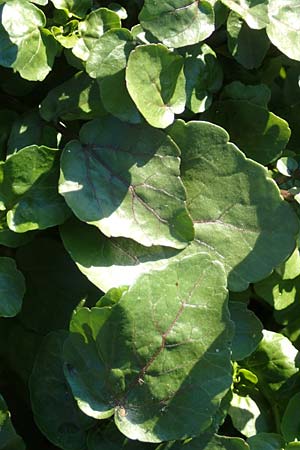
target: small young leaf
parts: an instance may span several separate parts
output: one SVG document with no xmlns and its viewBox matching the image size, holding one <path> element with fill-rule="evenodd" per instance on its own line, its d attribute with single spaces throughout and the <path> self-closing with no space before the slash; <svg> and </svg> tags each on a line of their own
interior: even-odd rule
<svg viewBox="0 0 300 450">
<path fill-rule="evenodd" d="M 126 80 L 129 93 L 137 107 L 148 123 L 154 127 L 165 128 L 171 124 L 174 120 L 174 115 L 182 113 L 184 110 L 186 101 L 185 84 L 185 78 L 183 72 L 183 58 L 170 51 L 161 44 L 151 44 L 138 47 L 130 53 L 126 73 Z"/>
</svg>

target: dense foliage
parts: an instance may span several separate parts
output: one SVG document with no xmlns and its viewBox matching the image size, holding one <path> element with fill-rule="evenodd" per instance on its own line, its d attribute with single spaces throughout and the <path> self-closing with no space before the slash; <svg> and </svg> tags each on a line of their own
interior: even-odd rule
<svg viewBox="0 0 300 450">
<path fill-rule="evenodd" d="M 120 450 L 289 450 L 300 448 L 300 357 L 300 257 L 298 247 L 300 205 L 300 0 L 120 0 L 119 4 L 104 0 L 1 0 L 0 43 L 0 370 L 0 450 Z"/>
</svg>

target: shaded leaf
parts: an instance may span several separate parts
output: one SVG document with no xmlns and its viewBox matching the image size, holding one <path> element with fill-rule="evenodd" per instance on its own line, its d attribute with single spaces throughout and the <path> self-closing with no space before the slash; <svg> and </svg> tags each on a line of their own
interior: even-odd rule
<svg viewBox="0 0 300 450">
<path fill-rule="evenodd" d="M 299 404 L 300 396 L 299 392 L 291 398 L 289 402 L 282 418 L 281 426 L 281 430 L 284 438 L 286 442 L 294 441 L 295 440 L 299 441 L 300 435 L 300 419 L 298 413 Z"/>
<path fill-rule="evenodd" d="M 262 432 L 271 432 L 273 424 L 270 420 L 270 415 L 266 404 L 261 396 L 254 391 L 252 395 L 240 395 L 234 392 L 230 407 L 228 413 L 232 420 L 234 427 L 246 437 L 250 437 Z"/>
<path fill-rule="evenodd" d="M 150 442 L 179 439 L 199 434 L 210 426 L 212 418 L 231 383 L 230 351 L 228 346 L 233 333 L 226 304 L 226 277 L 220 264 L 211 260 L 208 254 L 195 255 L 170 264 L 166 269 L 144 275 L 124 294 L 119 302 L 112 308 L 94 308 L 90 311 L 84 308 L 75 313 L 71 325 L 71 334 L 64 345 L 65 373 L 80 408 L 87 414 L 99 419 L 115 414 L 115 421 L 121 432 L 130 438 Z M 198 271 L 189 269 L 196 264 Z M 192 411 L 187 422 L 185 416 Z"/>
<path fill-rule="evenodd" d="M 5 204 L 7 211 L 7 222 L 10 229 L 17 232 L 25 232 L 31 230 L 47 228 L 64 222 L 70 214 L 68 209 L 65 203 L 58 193 L 57 185 L 59 173 L 59 152 L 55 149 L 47 148 L 49 147 L 32 145 L 21 150 L 17 153 L 11 156 L 0 168 L 1 172 L 0 195 Z"/>
<path fill-rule="evenodd" d="M 65 450 L 82 450 L 86 448 L 87 432 L 89 428 L 93 425 L 93 420 L 80 411 L 64 376 L 62 355 L 63 345 L 65 340 L 68 335 L 68 331 L 54 331 L 44 338 L 39 350 L 30 379 L 30 387 L 31 403 L 35 421 L 45 436 L 54 444 Z"/>
<path fill-rule="evenodd" d="M 294 239 L 298 229 L 298 222 L 289 205 L 281 199 L 279 192 L 273 181 L 267 178 L 266 170 L 258 164 L 248 159 L 232 144 L 228 142 L 228 134 L 218 126 L 205 122 L 190 122 L 186 124 L 182 121 L 177 121 L 168 131 L 181 150 L 182 164 L 181 168 L 182 178 L 187 191 L 187 205 L 194 222 L 195 232 L 195 246 L 186 251 L 197 251 L 197 246 L 213 252 L 224 265 L 228 276 L 229 288 L 233 291 L 244 291 L 250 283 L 264 278 L 293 251 L 295 244 Z"/>
<path fill-rule="evenodd" d="M 243 359 L 251 354 L 256 348 L 263 336 L 262 331 L 263 326 L 254 313 L 248 309 L 245 303 L 235 301 L 231 301 L 229 304 L 230 315 L 235 325 L 235 332 L 232 344 L 232 359 L 234 361 Z"/>
<path fill-rule="evenodd" d="M 229 50 L 234 58 L 247 69 L 259 68 L 270 46 L 270 42 L 265 30 L 252 30 L 247 25 L 236 13 L 232 12 L 229 16 L 227 22 L 228 44 Z"/>
<path fill-rule="evenodd" d="M 49 238 L 40 238 L 38 237 L 30 243 L 18 249 L 16 255 L 18 266 L 24 275 L 26 280 L 26 292 L 21 313 L 19 317 L 22 324 L 28 329 L 44 335 L 51 331 L 61 329 L 67 329 L 73 311 L 82 300 L 86 300 L 88 305 L 94 305 L 102 293 L 87 281 L 87 280 L 77 269 L 75 265 L 59 242 Z"/>
<path fill-rule="evenodd" d="M 185 86 L 185 78 L 183 72 L 183 58 L 170 51 L 161 44 L 150 44 L 148 45 L 139 46 L 133 51 L 130 54 L 126 71 L 126 77 L 127 87 L 130 95 L 141 113 L 150 125 L 160 128 L 165 128 L 174 121 L 174 115 L 182 113 L 184 110 L 186 101 Z"/>
<path fill-rule="evenodd" d="M 112 114 L 122 120 L 132 123 L 137 123 L 141 122 L 141 117 L 136 107 L 127 90 L 125 79 L 125 69 L 130 51 L 135 47 L 131 33 L 126 29 L 115 29 L 107 32 L 100 38 L 91 50 L 86 66 L 86 69 L 90 76 L 97 79 L 100 87 L 101 97 L 105 108 Z"/>
<path fill-rule="evenodd" d="M 25 445 L 22 439 L 16 432 L 12 424 L 11 420 L 11 416 L 6 403 L 2 396 L 0 394 L 0 448 L 4 450 L 25 450 Z"/>
<path fill-rule="evenodd" d="M 225 86 L 221 94 L 222 100 L 226 99 L 235 100 L 243 100 L 249 102 L 253 104 L 267 108 L 269 102 L 271 98 L 271 91 L 268 86 L 264 84 L 252 85 L 245 85 L 239 81 L 235 81 Z"/>
<path fill-rule="evenodd" d="M 163 268 L 168 264 L 168 259 L 178 254 L 177 250 L 170 248 L 157 246 L 145 247 L 130 239 L 116 238 L 108 239 L 94 227 L 88 225 L 73 219 L 64 224 L 60 229 L 63 242 L 70 255 L 75 262 L 80 271 L 94 284 L 100 289 L 105 292 L 114 287 L 133 284 L 140 275 L 148 272 L 156 268 Z M 80 238 L 84 235 L 85 237 L 84 241 Z"/>
<path fill-rule="evenodd" d="M 288 339 L 280 334 L 265 330 L 263 330 L 264 338 L 259 344 L 255 352 L 245 359 L 243 363 L 245 367 L 250 369 L 258 378 L 258 388 L 263 390 L 264 395 L 275 408 L 280 411 L 284 411 L 286 405 L 293 394 L 299 390 L 299 384 L 295 383 L 293 376 L 295 377 L 299 370 L 296 366 L 295 360 L 298 353 L 296 349 Z"/>
<path fill-rule="evenodd" d="M 273 433 L 259 433 L 255 436 L 253 436 L 248 439 L 247 442 L 250 448 L 250 450 L 282 450 L 283 447 L 284 449 L 284 441 L 281 435 Z"/>
<path fill-rule="evenodd" d="M 193 46 L 192 49 L 194 50 L 185 57 L 184 66 L 184 71 L 186 83 L 187 107 L 195 113 L 203 112 L 209 107 L 212 101 L 212 94 L 216 92 L 221 88 L 223 76 L 222 74 L 222 70 L 217 60 L 215 52 L 206 44 L 200 45 L 196 52 Z"/>
<path fill-rule="evenodd" d="M 226 129 L 230 135 L 231 140 L 238 145 L 247 156 L 262 164 L 267 164 L 275 160 L 281 155 L 289 140 L 291 133 L 287 122 L 269 111 L 268 109 L 248 101 L 238 100 L 227 100 L 214 103 L 212 114 L 213 121 Z M 239 127 L 235 126 L 239 122 Z"/>
<path fill-rule="evenodd" d="M 212 34 L 214 30 L 214 12 L 210 3 L 206 1 L 182 0 L 160 0 L 160 2 L 153 0 L 145 0 L 144 5 L 140 13 L 139 18 L 141 24 L 144 29 L 149 31 L 164 44 L 170 47 L 176 48 L 194 44 L 202 41 Z"/>
<path fill-rule="evenodd" d="M 33 145 L 43 145 L 54 148 L 58 145 L 58 132 L 53 128 L 43 122 L 38 112 L 36 111 L 30 111 L 25 113 L 15 120 L 10 133 L 7 145 L 7 155 L 9 156 L 12 154 L 25 147 Z"/>
<path fill-rule="evenodd" d="M 56 121 L 60 118 L 65 120 L 90 119 L 105 115 L 105 111 L 101 103 L 100 94 L 97 83 L 93 80 L 84 72 L 79 72 L 68 80 L 52 89 L 41 103 L 40 108 L 40 113 L 43 119 L 50 121 Z"/>
<path fill-rule="evenodd" d="M 22 274 L 17 268 L 15 262 L 12 258 L 4 257 L 0 257 L 0 291 L 1 295 L 0 308 L 0 317 L 12 317 L 19 313 L 20 309 L 21 311 L 23 297 L 25 292 L 25 282 L 24 278 Z"/>
<path fill-rule="evenodd" d="M 95 120 L 83 126 L 80 133 L 80 141 L 71 141 L 64 150 L 61 162 L 60 192 L 79 219 L 97 226 L 106 236 L 121 236 L 131 238 L 144 245 L 163 245 L 179 248 L 185 247 L 188 241 L 193 239 L 192 223 L 185 206 L 185 191 L 179 177 L 179 152 L 177 146 L 165 134 L 146 125 L 132 125 L 123 123 L 111 117 Z"/>
</svg>

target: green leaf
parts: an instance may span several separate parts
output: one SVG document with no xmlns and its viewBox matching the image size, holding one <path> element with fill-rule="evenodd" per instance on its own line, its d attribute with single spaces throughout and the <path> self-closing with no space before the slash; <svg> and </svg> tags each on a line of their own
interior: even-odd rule
<svg viewBox="0 0 300 450">
<path fill-rule="evenodd" d="M 300 439 L 300 420 L 298 412 L 300 396 L 299 392 L 291 398 L 289 402 L 282 418 L 281 426 L 281 430 L 284 438 L 286 442 L 288 442 Z"/>
<path fill-rule="evenodd" d="M 282 280 L 293 279 L 294 279 L 300 275 L 300 255 L 299 250 L 297 247 L 295 250 L 287 260 L 275 269 L 282 279 Z"/>
<path fill-rule="evenodd" d="M 268 0 L 268 9 L 269 23 L 267 27 L 267 34 L 272 43 L 283 53 L 292 59 L 300 61 L 300 39 L 299 37 L 300 27 L 298 11 L 300 4 L 299 0 L 286 0 L 283 2 L 280 0 Z"/>
<path fill-rule="evenodd" d="M 100 289 L 105 292 L 114 287 L 133 284 L 141 274 L 149 272 L 153 269 L 163 268 L 168 264 L 168 259 L 178 254 L 177 250 L 171 248 L 158 246 L 145 247 L 130 239 L 118 238 L 113 238 L 109 239 L 101 233 L 96 228 L 74 219 L 65 223 L 60 229 L 63 242 L 70 255 L 75 262 L 80 271 L 94 284 Z M 84 242 L 80 237 L 84 235 L 85 237 Z"/>
<path fill-rule="evenodd" d="M 243 100 L 262 107 L 267 108 L 269 102 L 271 98 L 271 92 L 268 86 L 264 84 L 250 85 L 245 85 L 239 81 L 235 81 L 225 86 L 221 94 L 222 100 L 228 99 L 233 100 Z"/>
<path fill-rule="evenodd" d="M 44 229 L 64 222 L 70 214 L 68 209 L 65 203 L 58 193 L 57 188 L 57 184 L 59 173 L 59 152 L 55 149 L 47 148 L 49 147 L 32 145 L 21 150 L 17 153 L 11 156 L 1 167 L 1 174 L 0 195 L 8 211 L 7 218 L 8 226 L 12 231 L 21 232 L 37 229 Z"/>
<path fill-rule="evenodd" d="M 249 450 L 247 443 L 243 439 L 234 437 L 222 436 L 214 435 L 213 437 L 209 436 L 201 435 L 201 436 L 191 440 L 187 440 L 186 442 L 176 442 L 173 444 L 169 444 L 163 445 L 158 447 L 157 450 L 215 450 Z"/>
<path fill-rule="evenodd" d="M 270 46 L 270 42 L 265 30 L 252 30 L 247 25 L 235 12 L 231 12 L 227 21 L 228 45 L 229 50 L 234 58 L 247 69 L 259 68 Z"/>
<path fill-rule="evenodd" d="M 19 313 L 22 305 L 22 301 L 25 291 L 25 281 L 23 276 L 21 272 L 17 268 L 15 262 L 12 258 L 4 257 L 0 257 L 0 291 L 1 295 L 0 308 L 0 317 L 12 317 Z"/>
<path fill-rule="evenodd" d="M 167 46 L 176 48 L 194 44 L 204 40 L 211 35 L 214 30 L 214 12 L 210 3 L 206 1 L 180 0 L 161 0 L 158 2 L 155 0 L 145 0 L 144 5 L 140 13 L 139 18 L 141 24 L 144 29 L 149 31 L 159 40 Z"/>
<path fill-rule="evenodd" d="M 226 305 L 226 279 L 223 268 L 205 253 L 181 259 L 169 265 L 166 269 L 144 275 L 127 291 L 113 308 L 94 308 L 90 311 L 84 308 L 75 313 L 71 325 L 71 334 L 64 345 L 65 374 L 80 407 L 85 413 L 96 418 L 104 418 L 115 413 L 115 421 L 121 432 L 130 438 L 148 442 L 159 442 L 164 440 L 179 439 L 199 434 L 210 426 L 212 418 L 231 383 L 231 374 L 229 345 L 232 329 Z M 197 271 L 190 269 L 196 265 Z"/>
<path fill-rule="evenodd" d="M 23 114 L 14 121 L 9 137 L 7 145 L 7 157 L 15 153 L 25 147 L 33 145 L 45 145 L 54 148 L 58 145 L 58 132 L 53 128 L 43 122 L 38 112 L 35 109 L 34 111 L 30 111 Z"/>
<path fill-rule="evenodd" d="M 90 76 L 97 79 L 99 84 L 102 100 L 106 110 L 121 120 L 136 124 L 141 122 L 141 117 L 136 107 L 127 90 L 125 79 L 125 69 L 130 51 L 135 47 L 131 33 L 126 29 L 115 29 L 107 32 L 99 39 L 91 50 L 86 65 L 86 69 Z"/>
<path fill-rule="evenodd" d="M 217 60 L 215 52 L 206 44 L 198 45 L 197 52 L 192 46 L 193 51 L 186 56 L 184 63 L 184 71 L 186 83 L 187 106 L 193 113 L 199 113 L 205 111 L 210 105 L 212 101 L 212 94 L 218 91 L 222 85 L 222 70 Z"/>
<path fill-rule="evenodd" d="M 118 14 L 119 18 L 122 20 L 123 20 L 127 19 L 128 15 L 126 9 L 118 3 L 112 2 L 113 3 L 109 3 L 108 8 Z"/>
<path fill-rule="evenodd" d="M 43 119 L 50 121 L 57 121 L 58 119 L 69 120 L 75 120 L 79 119 L 83 120 L 95 118 L 104 115 L 106 113 L 101 103 L 100 94 L 97 83 L 93 80 L 84 72 L 79 72 L 73 76 L 73 77 L 49 91 L 47 95 L 40 105 L 40 113 Z"/>
<path fill-rule="evenodd" d="M 84 21 L 80 22 L 78 28 L 79 38 L 72 50 L 73 54 L 79 58 L 85 61 L 87 60 L 90 54 L 90 51 L 93 51 L 94 46 L 97 45 L 99 38 L 110 29 L 116 29 L 121 27 L 120 17 L 114 12 L 106 8 L 100 8 L 93 11 L 88 15 L 86 17 Z"/>
<path fill-rule="evenodd" d="M 268 11 L 268 1 L 266 0 L 259 1 L 255 0 L 221 0 L 225 5 L 237 14 L 242 17 L 250 28 L 255 29 L 261 29 L 266 27 L 269 22 Z"/>
<path fill-rule="evenodd" d="M 73 16 L 80 17 L 84 17 L 88 9 L 91 8 L 92 4 L 92 0 L 51 0 L 55 8 L 64 10 L 68 15 L 69 17 Z"/>
<path fill-rule="evenodd" d="M 170 51 L 161 44 L 151 44 L 147 45 L 139 46 L 133 51 L 130 54 L 126 71 L 126 77 L 127 87 L 130 95 L 141 113 L 150 125 L 160 128 L 165 128 L 174 121 L 174 115 L 182 113 L 184 110 L 186 101 L 185 86 L 185 78 L 183 72 L 183 58 Z"/>
<path fill-rule="evenodd" d="M 235 332 L 232 344 L 232 360 L 236 361 L 241 360 L 250 355 L 256 348 L 263 336 L 262 331 L 263 326 L 254 313 L 248 309 L 246 304 L 236 301 L 230 301 L 229 304 L 230 315 L 235 325 Z"/>
<path fill-rule="evenodd" d="M 25 445 L 21 437 L 17 434 L 11 421 L 11 415 L 9 411 L 6 402 L 0 394 L 0 448 L 4 450 L 25 450 Z"/>
<path fill-rule="evenodd" d="M 277 408 L 283 410 L 290 398 L 294 388 L 294 381 L 292 377 L 300 370 L 296 367 L 295 360 L 298 352 L 289 340 L 280 334 L 265 330 L 263 330 L 264 338 L 259 344 L 255 352 L 245 359 L 243 363 L 245 367 L 252 371 L 258 378 L 258 387 L 263 390 L 265 396 L 269 401 L 273 405 Z M 292 384 L 289 386 L 289 381 Z"/>
<path fill-rule="evenodd" d="M 293 304 L 296 300 L 298 291 L 300 287 L 300 276 L 299 276 L 292 280 L 288 279 L 284 280 L 281 277 L 277 272 L 272 272 L 274 273 L 260 282 L 255 284 L 255 292 L 262 298 L 267 302 L 276 310 L 282 310 Z"/>
<path fill-rule="evenodd" d="M 53 26 L 51 27 L 51 31 L 56 40 L 64 47 L 69 49 L 74 47 L 77 43 L 79 38 L 78 37 L 78 20 L 72 20 L 63 26 L 57 27 L 58 26 Z"/>
<path fill-rule="evenodd" d="M 275 160 L 281 155 L 289 140 L 291 133 L 287 122 L 269 111 L 268 109 L 248 101 L 238 100 L 220 101 L 215 103 L 212 113 L 213 121 L 227 130 L 232 141 L 237 144 L 246 155 L 260 163 L 265 165 Z M 235 126 L 239 122 L 239 127 Z"/>
<path fill-rule="evenodd" d="M 67 329 L 73 311 L 82 300 L 86 300 L 87 305 L 94 305 L 101 295 L 101 292 L 92 285 L 88 281 L 77 269 L 60 242 L 52 238 L 40 237 L 36 237 L 32 242 L 18 249 L 16 254 L 16 258 L 18 266 L 24 275 L 26 280 L 26 292 L 21 313 L 19 316 L 20 321 L 26 329 L 32 330 L 40 335 L 45 335 L 51 331 L 61 329 Z"/>
<path fill-rule="evenodd" d="M 0 9 L 1 16 L 0 33 L 1 50 L 0 51 L 0 64 L 6 67 L 11 67 L 27 80 L 38 81 L 43 81 L 51 70 L 57 51 L 57 47 L 55 39 L 49 31 L 43 28 L 46 23 L 46 18 L 42 11 L 27 1 L 21 0 L 8 0 Z"/>
<path fill-rule="evenodd" d="M 187 124 L 178 120 L 168 131 L 181 150 L 182 163 L 181 168 L 182 178 L 187 191 L 187 205 L 194 222 L 195 232 L 194 252 L 198 247 L 207 251 L 213 251 L 216 257 L 223 263 L 228 274 L 229 288 L 233 291 L 243 291 L 248 287 L 248 283 L 257 281 L 265 277 L 294 250 L 298 224 L 290 205 L 283 201 L 273 181 L 267 178 L 267 172 L 262 166 L 248 159 L 232 144 L 228 142 L 228 134 L 221 128 L 211 123 L 191 121 Z"/>
<path fill-rule="evenodd" d="M 60 192 L 79 219 L 97 226 L 105 235 L 114 237 L 121 236 L 131 238 L 146 246 L 155 245 L 163 245 L 182 249 L 193 237 L 192 223 L 185 206 L 185 191 L 179 176 L 179 150 L 169 137 L 162 132 L 145 125 L 132 125 L 123 123 L 110 117 L 94 120 L 83 126 L 80 133 L 80 141 L 71 141 L 64 150 L 61 162 Z"/>
<path fill-rule="evenodd" d="M 129 440 L 121 433 L 119 431 L 113 422 L 110 422 L 103 430 L 102 426 L 101 429 L 97 428 L 93 429 L 89 434 L 88 439 L 88 450 L 143 450 L 147 449 L 158 450 L 156 445 L 147 444 L 134 440 Z"/>
<path fill-rule="evenodd" d="M 237 393 L 233 392 L 233 396 L 228 413 L 232 420 L 234 427 L 246 437 L 250 437 L 262 432 L 268 432 L 272 430 L 272 423 L 270 423 L 270 415 L 266 404 L 260 396 L 254 392 L 253 395 L 240 395 Z"/>
<path fill-rule="evenodd" d="M 277 161 L 276 166 L 277 170 L 282 174 L 289 177 L 293 175 L 293 173 L 297 168 L 298 170 L 298 164 L 296 160 L 294 158 L 290 157 L 284 157 L 282 158 L 281 158 Z"/>
<path fill-rule="evenodd" d="M 39 350 L 30 379 L 29 385 L 30 389 L 31 403 L 34 415 L 35 422 L 46 437 L 54 444 L 65 450 L 82 450 L 86 447 L 87 433 L 88 429 L 93 425 L 93 420 L 85 415 L 80 411 L 64 376 L 62 355 L 63 345 L 68 334 L 68 331 L 56 331 L 47 335 L 44 339 Z"/>
<path fill-rule="evenodd" d="M 10 230 L 7 223 L 7 217 L 5 212 L 1 211 L 0 214 L 0 245 L 3 245 L 8 247 L 15 248 L 20 246 L 28 242 L 33 238 L 34 234 L 34 232 L 21 233 L 16 233 Z"/>
<path fill-rule="evenodd" d="M 250 450 L 282 450 L 284 447 L 284 441 L 281 435 L 273 433 L 258 433 L 257 435 L 250 437 L 247 441 L 248 444 L 250 448 Z"/>
</svg>

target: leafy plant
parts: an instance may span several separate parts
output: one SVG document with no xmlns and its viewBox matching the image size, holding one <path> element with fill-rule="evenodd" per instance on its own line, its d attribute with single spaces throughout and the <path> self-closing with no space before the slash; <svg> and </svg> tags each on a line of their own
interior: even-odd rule
<svg viewBox="0 0 300 450">
<path fill-rule="evenodd" d="M 299 253 L 300 155 L 299 113 L 300 109 L 300 27 L 298 18 L 299 0 L 200 0 L 120 0 L 120 4 L 106 0 L 4 0 L 0 2 L 0 252 L 0 449 L 127 450 L 287 450 L 299 448 L 300 344 L 300 257 Z"/>
</svg>

